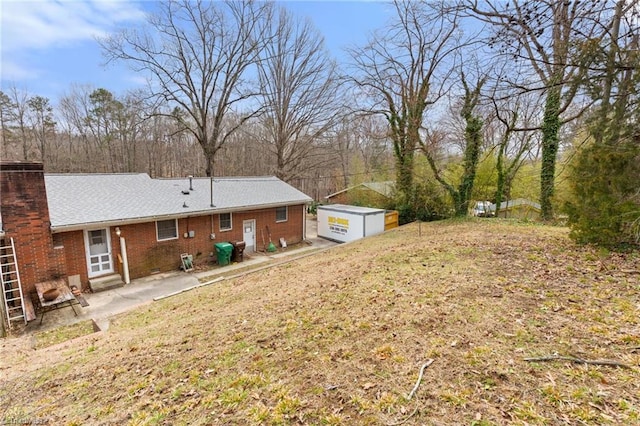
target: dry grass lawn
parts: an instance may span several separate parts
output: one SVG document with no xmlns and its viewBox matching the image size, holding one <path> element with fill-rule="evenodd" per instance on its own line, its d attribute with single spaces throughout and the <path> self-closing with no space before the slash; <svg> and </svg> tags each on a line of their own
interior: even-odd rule
<svg viewBox="0 0 640 426">
<path fill-rule="evenodd" d="M 164 300 L 114 319 L 110 330 L 33 351 L 12 343 L 0 350 L 0 420 L 29 420 L 58 425 L 183 425 L 295 425 L 369 425 L 640 424 L 640 254 L 617 254 L 572 244 L 565 229 L 492 220 L 421 224 L 412 224 L 369 239 Z M 629 367 L 575 363 L 569 360 L 530 362 L 524 358 L 554 355 L 590 360 L 611 360 Z M 411 399 L 422 364 L 433 358 Z"/>
</svg>

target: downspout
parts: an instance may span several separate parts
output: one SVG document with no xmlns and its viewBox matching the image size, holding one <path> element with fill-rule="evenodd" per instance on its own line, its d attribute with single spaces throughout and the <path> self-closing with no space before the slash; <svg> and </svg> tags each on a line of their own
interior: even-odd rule
<svg viewBox="0 0 640 426">
<path fill-rule="evenodd" d="M 362 237 L 365 238 L 367 236 L 366 231 L 367 220 L 367 216 L 366 214 L 362 216 L 363 218 L 363 233 Z"/>
<path fill-rule="evenodd" d="M 120 246 L 123 264 L 123 268 L 124 280 L 125 284 L 130 284 L 130 280 L 128 264 L 128 258 L 127 254 L 126 243 L 124 237 L 120 237 Z"/>
</svg>

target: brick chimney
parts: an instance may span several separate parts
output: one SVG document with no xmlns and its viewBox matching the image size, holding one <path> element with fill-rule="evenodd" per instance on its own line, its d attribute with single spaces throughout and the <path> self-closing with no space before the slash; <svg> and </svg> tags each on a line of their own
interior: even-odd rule
<svg viewBox="0 0 640 426">
<path fill-rule="evenodd" d="M 0 215 L 6 243 L 13 237 L 16 248 L 16 253 L 23 292 L 27 294 L 34 290 L 35 283 L 49 280 L 65 276 L 65 264 L 63 251 L 54 249 L 52 235 L 50 228 L 50 221 L 44 176 L 43 164 L 32 162 L 0 162 Z"/>
</svg>

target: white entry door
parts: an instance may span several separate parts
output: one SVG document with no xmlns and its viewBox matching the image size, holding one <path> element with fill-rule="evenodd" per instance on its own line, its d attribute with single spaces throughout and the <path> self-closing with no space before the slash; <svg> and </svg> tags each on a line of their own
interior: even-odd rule
<svg viewBox="0 0 640 426">
<path fill-rule="evenodd" d="M 255 252 L 255 220 L 244 220 L 243 223 L 243 240 L 245 243 L 245 251 L 250 252 Z"/>
<path fill-rule="evenodd" d="M 109 228 L 103 229 L 85 231 L 85 240 L 86 244 L 88 273 L 89 277 L 93 277 L 106 274 L 113 272 L 113 266 L 110 241 L 109 236 Z"/>
</svg>

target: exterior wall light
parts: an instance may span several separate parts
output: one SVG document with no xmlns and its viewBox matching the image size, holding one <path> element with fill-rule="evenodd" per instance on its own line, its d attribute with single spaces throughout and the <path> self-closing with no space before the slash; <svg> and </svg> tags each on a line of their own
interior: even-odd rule
<svg viewBox="0 0 640 426">
<path fill-rule="evenodd" d="M 119 237 L 121 236 L 121 231 L 119 227 L 116 227 L 115 230 L 116 235 Z"/>
</svg>

